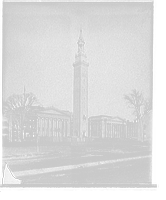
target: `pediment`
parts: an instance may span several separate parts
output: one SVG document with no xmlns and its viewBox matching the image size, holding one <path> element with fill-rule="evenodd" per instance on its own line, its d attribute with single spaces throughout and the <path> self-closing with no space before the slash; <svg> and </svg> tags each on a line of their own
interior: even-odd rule
<svg viewBox="0 0 166 200">
<path fill-rule="evenodd" d="M 123 119 L 119 117 L 112 117 L 112 119 L 113 121 L 124 122 L 124 119 Z"/>
<path fill-rule="evenodd" d="M 45 108 L 36 112 L 38 113 L 52 115 L 58 115 L 65 116 L 69 116 L 69 114 L 67 114 L 63 111 L 53 108 Z"/>
</svg>

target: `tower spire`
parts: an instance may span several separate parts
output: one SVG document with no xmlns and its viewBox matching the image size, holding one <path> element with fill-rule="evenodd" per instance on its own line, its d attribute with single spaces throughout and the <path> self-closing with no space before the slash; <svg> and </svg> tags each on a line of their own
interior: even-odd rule
<svg viewBox="0 0 166 200">
<path fill-rule="evenodd" d="M 82 29 L 80 29 L 80 33 L 79 38 L 77 43 L 78 45 L 78 54 L 84 54 L 84 44 L 85 44 L 82 33 Z"/>
</svg>

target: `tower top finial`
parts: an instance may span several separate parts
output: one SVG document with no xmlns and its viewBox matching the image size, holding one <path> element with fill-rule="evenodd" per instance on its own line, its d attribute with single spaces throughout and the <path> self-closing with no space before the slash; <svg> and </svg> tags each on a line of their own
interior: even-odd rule
<svg viewBox="0 0 166 200">
<path fill-rule="evenodd" d="M 82 28 L 80 28 L 80 33 L 78 42 L 80 42 L 84 43 L 84 40 L 82 34 Z"/>
<path fill-rule="evenodd" d="M 80 33 L 79 38 L 77 43 L 78 45 L 78 54 L 84 54 L 84 44 L 85 44 L 82 34 L 82 29 L 80 29 Z"/>
</svg>

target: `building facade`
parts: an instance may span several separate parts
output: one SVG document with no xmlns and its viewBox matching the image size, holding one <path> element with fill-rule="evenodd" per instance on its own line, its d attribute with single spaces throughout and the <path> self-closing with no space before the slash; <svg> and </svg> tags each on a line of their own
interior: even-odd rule
<svg viewBox="0 0 166 200">
<path fill-rule="evenodd" d="M 145 114 L 142 118 L 143 135 L 142 138 L 143 136 L 143 141 L 151 141 L 152 139 L 152 110 L 151 110 Z"/>
<path fill-rule="evenodd" d="M 67 111 L 64 111 L 53 108 L 43 108 L 39 107 L 41 108 L 35 108 L 27 120 L 24 122 L 23 127 L 23 135 L 22 137 L 23 141 L 32 140 L 34 140 L 37 136 L 41 142 L 50 141 L 57 141 L 66 140 L 63 138 L 67 138 L 70 137 L 71 131 L 71 113 Z M 20 141 L 21 135 L 16 123 L 12 120 L 12 116 L 9 111 L 9 113 L 5 115 L 8 115 L 9 127 L 9 134 L 8 139 L 11 141 Z"/>
<path fill-rule="evenodd" d="M 138 139 L 139 135 L 139 126 L 138 122 L 134 121 L 135 122 L 131 122 L 127 121 L 126 126 L 126 137 L 129 138 L 134 139 Z"/>
<path fill-rule="evenodd" d="M 118 117 L 113 117 L 104 115 L 100 115 L 98 116 L 93 116 L 89 118 L 89 132 L 90 136 L 92 139 L 99 138 L 123 138 L 127 135 L 125 135 L 126 129 L 126 124 L 125 120 L 122 119 Z"/>
<path fill-rule="evenodd" d="M 39 140 L 44 141 L 55 142 L 68 141 L 70 140 L 71 132 L 71 116 L 72 116 L 70 112 L 60 110 L 53 108 L 49 109 L 46 109 L 37 113 L 37 135 Z"/>
<path fill-rule="evenodd" d="M 87 138 L 88 136 L 88 66 L 89 66 L 84 50 L 84 45 L 85 43 L 82 35 L 82 31 L 81 29 L 79 38 L 77 43 L 78 45 L 78 51 L 75 57 L 75 61 L 73 65 L 74 69 L 74 74 L 73 93 L 73 136 L 72 134 L 73 139 L 76 138 L 76 140 L 84 141 L 86 136 Z"/>
<path fill-rule="evenodd" d="M 7 131 L 3 136 L 6 142 L 30 142 L 37 141 L 41 142 L 40 144 L 47 142 L 69 142 L 76 138 L 78 142 L 79 141 L 92 141 L 96 139 L 101 141 L 104 139 L 110 140 L 108 139 L 133 140 L 140 141 L 142 142 L 151 140 L 151 132 L 152 134 L 151 125 L 151 113 L 149 113 L 140 120 L 138 121 L 131 121 L 125 120 L 119 117 L 113 117 L 104 115 L 94 116 L 88 118 L 88 135 L 81 138 L 81 135 L 80 137 L 73 135 L 73 114 L 67 111 L 63 111 L 55 108 L 44 108 L 39 111 L 28 114 L 21 123 L 21 115 L 10 115 L 10 117 L 5 123 L 4 130 L 6 127 Z"/>
</svg>

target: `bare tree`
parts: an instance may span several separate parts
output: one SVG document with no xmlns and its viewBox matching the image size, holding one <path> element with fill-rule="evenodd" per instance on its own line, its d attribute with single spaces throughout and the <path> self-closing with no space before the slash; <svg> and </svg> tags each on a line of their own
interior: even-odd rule
<svg viewBox="0 0 166 200">
<path fill-rule="evenodd" d="M 141 93 L 135 89 L 129 94 L 128 95 L 124 95 L 124 98 L 127 102 L 130 108 L 132 108 L 134 110 L 133 113 L 136 117 L 137 120 L 139 120 L 141 116 L 141 108 L 144 104 L 144 99 L 142 93 Z"/>
<path fill-rule="evenodd" d="M 24 123 L 27 115 L 32 112 L 37 108 L 39 108 L 39 104 L 37 100 L 37 99 L 34 94 L 30 93 L 25 93 L 25 91 L 22 95 L 18 95 L 14 94 L 7 98 L 8 99 L 4 102 L 3 103 L 3 110 L 2 108 L 3 114 L 4 116 L 8 117 L 9 121 L 10 119 L 10 125 L 12 122 L 19 128 L 21 132 L 20 135 L 21 138 L 24 130 Z"/>
</svg>

